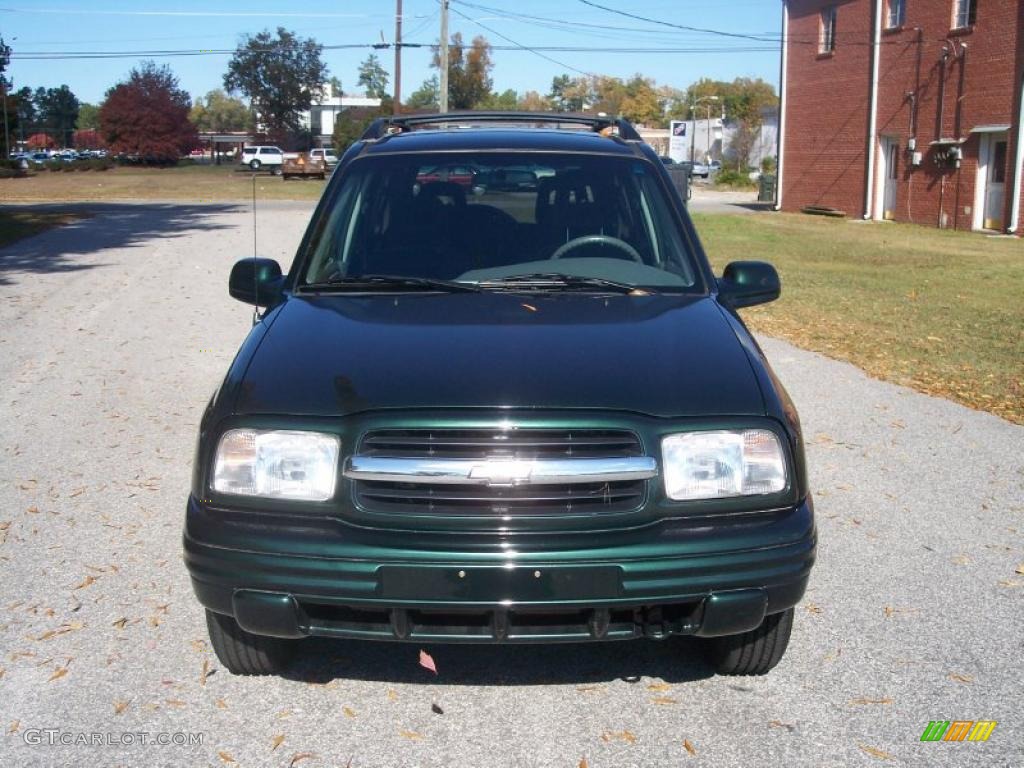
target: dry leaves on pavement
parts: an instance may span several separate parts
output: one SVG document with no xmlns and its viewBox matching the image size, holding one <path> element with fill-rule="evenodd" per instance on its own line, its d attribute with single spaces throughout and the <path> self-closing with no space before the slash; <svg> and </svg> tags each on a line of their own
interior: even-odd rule
<svg viewBox="0 0 1024 768">
<path fill-rule="evenodd" d="M 436 665 L 431 655 L 423 650 L 420 650 L 419 661 L 420 666 L 432 672 L 436 675 L 438 674 Z"/>
<path fill-rule="evenodd" d="M 688 753 L 693 756 L 696 756 L 697 753 L 695 748 L 692 743 L 689 739 L 683 739 L 683 746 Z"/>
<path fill-rule="evenodd" d="M 876 758 L 886 760 L 892 760 L 896 758 L 893 755 L 883 750 L 872 747 L 866 745 L 860 744 L 859 747 L 862 751 Z"/>
</svg>

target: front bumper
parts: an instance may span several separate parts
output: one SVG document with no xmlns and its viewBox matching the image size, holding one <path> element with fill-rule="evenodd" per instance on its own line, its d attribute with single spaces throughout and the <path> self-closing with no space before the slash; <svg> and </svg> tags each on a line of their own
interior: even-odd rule
<svg viewBox="0 0 1024 768">
<path fill-rule="evenodd" d="M 273 520 L 210 509 L 190 497 L 184 537 L 185 559 L 198 600 L 210 610 L 234 616 L 243 628 L 255 634 L 295 638 L 314 636 L 440 642 L 541 642 L 624 639 L 684 634 L 707 636 L 737 634 L 759 626 L 765 616 L 794 606 L 802 597 L 815 556 L 816 540 L 811 499 L 792 508 L 716 521 L 669 520 L 629 531 L 543 537 L 543 547 L 525 535 L 501 541 L 451 535 L 438 544 L 432 536 L 373 531 L 326 520 L 282 527 Z"/>
</svg>

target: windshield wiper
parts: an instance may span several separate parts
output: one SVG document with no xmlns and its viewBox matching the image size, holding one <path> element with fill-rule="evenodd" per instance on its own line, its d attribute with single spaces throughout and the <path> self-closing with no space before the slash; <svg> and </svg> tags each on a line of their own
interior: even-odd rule
<svg viewBox="0 0 1024 768">
<path fill-rule="evenodd" d="M 636 286 L 598 277 L 570 275 L 561 273 L 529 273 L 531 274 L 514 275 L 477 282 L 477 285 L 485 289 L 515 288 L 548 289 L 577 289 L 596 288 L 614 292 L 629 293 L 636 291 L 647 292 Z"/>
<path fill-rule="evenodd" d="M 352 290 L 375 289 L 403 289 L 454 292 L 478 292 L 482 290 L 476 284 L 433 278 L 380 274 L 368 274 L 356 276 L 333 275 L 323 281 L 303 284 L 300 288 L 314 290 Z"/>
</svg>

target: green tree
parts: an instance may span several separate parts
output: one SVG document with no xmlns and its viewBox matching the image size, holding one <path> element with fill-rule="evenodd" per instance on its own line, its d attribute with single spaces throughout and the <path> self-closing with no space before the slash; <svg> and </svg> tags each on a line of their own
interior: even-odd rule
<svg viewBox="0 0 1024 768">
<path fill-rule="evenodd" d="M 274 37 L 267 29 L 255 36 L 249 36 L 237 47 L 223 80 L 225 88 L 231 93 L 240 92 L 249 99 L 259 120 L 274 140 L 281 140 L 289 134 L 298 132 L 301 127 L 301 116 L 322 93 L 327 74 L 327 68 L 321 58 L 322 46 L 312 39 L 301 38 L 279 26 Z"/>
<path fill-rule="evenodd" d="M 15 109 L 17 117 L 18 138 L 23 141 L 28 136 L 40 131 L 33 93 L 30 87 L 24 86 L 15 93 L 16 101 Z"/>
<path fill-rule="evenodd" d="M 8 141 L 13 139 L 17 126 L 19 113 L 13 100 L 8 100 L 8 90 L 12 86 L 5 73 L 9 65 L 11 49 L 5 43 L 2 37 L 0 37 L 0 86 L 4 99 L 4 110 L 0 115 L 5 124 L 0 129 L 0 142 L 3 142 L 0 158 L 6 159 L 10 153 L 10 147 L 6 145 Z"/>
<path fill-rule="evenodd" d="M 451 109 L 473 109 L 490 96 L 493 83 L 490 74 L 493 67 L 491 56 L 491 46 L 484 36 L 475 36 L 468 50 L 464 45 L 461 33 L 457 32 L 452 36 L 449 48 L 448 75 L 448 91 L 449 105 Z M 432 63 L 433 67 L 440 68 L 440 53 L 435 52 Z"/>
<path fill-rule="evenodd" d="M 514 89 L 508 89 L 501 93 L 495 92 L 490 93 L 486 98 L 476 106 L 481 109 L 501 111 L 512 111 L 517 109 L 518 103 L 518 95 Z"/>
<path fill-rule="evenodd" d="M 35 99 L 35 104 L 43 130 L 54 138 L 61 146 L 69 146 L 77 123 L 79 112 L 79 101 L 67 85 L 62 85 L 57 88 L 37 89 Z"/>
<path fill-rule="evenodd" d="M 329 80 L 330 92 L 331 97 L 339 98 L 343 96 L 343 87 L 342 82 L 337 76 L 331 76 Z"/>
<path fill-rule="evenodd" d="M 551 88 L 548 95 L 548 98 L 555 110 L 563 112 L 582 111 L 582 102 L 578 103 L 570 98 L 567 92 L 572 88 L 574 81 L 567 73 L 553 78 Z"/>
<path fill-rule="evenodd" d="M 78 130 L 97 130 L 99 127 L 99 106 L 89 103 L 81 103 L 79 107 L 77 126 Z"/>
<path fill-rule="evenodd" d="M 361 63 L 359 67 L 358 85 L 364 88 L 367 97 L 376 98 L 385 98 L 388 94 L 389 77 L 375 53 L 370 53 L 366 60 Z"/>
<path fill-rule="evenodd" d="M 439 80 L 437 75 L 432 75 L 431 77 L 423 81 L 420 87 L 411 94 L 406 101 L 405 106 L 409 109 L 415 111 L 434 110 L 438 109 L 439 103 Z"/>
<path fill-rule="evenodd" d="M 332 137 L 332 143 L 339 158 L 353 143 L 359 140 L 363 133 L 373 120 L 379 117 L 390 116 L 393 112 L 393 100 L 385 95 L 380 106 L 375 108 L 349 108 L 341 111 L 335 121 Z"/>
<path fill-rule="evenodd" d="M 208 92 L 205 97 L 197 98 L 189 116 L 200 132 L 236 132 L 249 130 L 251 126 L 251 114 L 249 109 L 242 100 L 230 96 L 222 90 L 216 89 Z"/>
</svg>

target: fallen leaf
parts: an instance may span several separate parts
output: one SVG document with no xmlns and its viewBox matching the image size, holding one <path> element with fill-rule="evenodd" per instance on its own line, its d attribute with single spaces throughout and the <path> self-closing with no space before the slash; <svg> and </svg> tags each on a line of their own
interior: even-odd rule
<svg viewBox="0 0 1024 768">
<path fill-rule="evenodd" d="M 647 686 L 648 690 L 660 692 L 661 691 L 667 691 L 671 689 L 671 686 L 668 684 L 663 682 L 661 683 L 652 683 Z"/>
<path fill-rule="evenodd" d="M 218 751 L 218 756 L 222 762 L 226 764 L 231 763 L 235 763 L 237 762 L 229 752 L 223 751 Z"/>
<path fill-rule="evenodd" d="M 769 726 L 777 728 L 784 728 L 791 732 L 795 730 L 795 726 L 791 724 L 778 720 L 773 720 L 769 722 Z"/>
<path fill-rule="evenodd" d="M 620 732 L 604 732 L 601 737 L 603 741 L 608 742 L 615 740 L 620 740 L 632 744 L 636 742 L 636 736 L 627 730 Z"/>
<path fill-rule="evenodd" d="M 187 706 L 186 702 L 179 699 L 168 699 L 164 702 L 170 706 L 178 708 L 183 708 Z"/>
<path fill-rule="evenodd" d="M 860 744 L 859 748 L 866 753 L 872 756 L 880 759 L 889 760 L 895 759 L 893 755 L 882 750 L 872 747 L 866 745 Z"/>
<path fill-rule="evenodd" d="M 277 734 L 272 740 L 271 752 L 275 750 L 284 742 L 285 738 L 284 734 Z"/>
<path fill-rule="evenodd" d="M 419 660 L 419 665 L 437 675 L 437 669 L 434 661 L 431 655 L 420 649 Z"/>
<path fill-rule="evenodd" d="M 951 680 L 966 684 L 974 683 L 974 677 L 969 675 L 963 675 L 955 673 L 950 673 L 948 676 Z"/>
<path fill-rule="evenodd" d="M 221 709 L 227 709 L 228 706 L 225 700 L 223 698 L 216 700 L 215 705 L 216 706 Z"/>
<path fill-rule="evenodd" d="M 1015 573 L 1019 574 L 1024 575 L 1024 563 L 1018 565 L 1015 570 Z"/>
<path fill-rule="evenodd" d="M 118 629 L 124 629 L 129 620 L 125 617 L 122 617 L 112 622 L 112 626 L 116 627 Z"/>
<path fill-rule="evenodd" d="M 688 739 L 684 739 L 683 744 L 684 747 L 689 754 L 694 756 L 697 754 L 695 749 L 692 743 Z"/>
<path fill-rule="evenodd" d="M 395 701 L 399 698 L 397 694 L 394 690 L 390 689 L 387 692 L 387 697 L 389 701 Z"/>
<path fill-rule="evenodd" d="M 411 740 L 417 740 L 422 739 L 422 735 L 416 732 L 403 730 L 399 732 L 402 737 Z"/>
<path fill-rule="evenodd" d="M 20 726 L 20 720 L 16 720 L 11 723 L 9 728 L 8 733 L 15 733 L 19 730 Z"/>
<path fill-rule="evenodd" d="M 892 699 L 887 697 L 874 699 L 862 697 L 850 700 L 849 704 L 854 705 L 888 704 L 894 703 Z"/>
<path fill-rule="evenodd" d="M 652 703 L 656 705 L 671 705 L 678 704 L 678 700 L 674 699 L 670 697 L 656 697 L 652 699 Z"/>
<path fill-rule="evenodd" d="M 581 757 L 581 759 L 578 765 L 578 768 L 589 768 L 589 767 L 588 763 L 585 757 Z"/>
<path fill-rule="evenodd" d="M 343 712 L 345 716 L 352 719 L 356 718 L 356 713 L 348 706 L 343 707 Z"/>
<path fill-rule="evenodd" d="M 431 708 L 432 712 L 439 715 L 444 715 L 444 710 L 437 704 L 432 702 Z"/>
<path fill-rule="evenodd" d="M 87 575 L 81 583 L 80 583 L 71 589 L 76 590 L 85 588 L 89 586 L 94 583 L 97 579 L 91 575 Z"/>
<path fill-rule="evenodd" d="M 967 555 L 961 554 L 954 558 L 953 558 L 952 562 L 957 565 L 966 565 L 970 563 L 970 559 Z"/>
<path fill-rule="evenodd" d="M 810 602 L 806 604 L 805 608 L 809 613 L 816 614 L 822 614 L 822 608 L 813 602 Z"/>
<path fill-rule="evenodd" d="M 26 511 L 31 514 L 38 514 L 40 510 L 35 506 L 29 506 Z"/>
<path fill-rule="evenodd" d="M 86 487 L 81 487 L 74 490 L 69 494 L 69 498 L 73 498 L 78 496 L 82 494 L 86 491 Z"/>
<path fill-rule="evenodd" d="M 122 714 L 127 708 L 130 702 L 122 700 L 115 700 L 113 704 L 114 714 Z"/>
<path fill-rule="evenodd" d="M 56 680 L 68 674 L 68 666 L 58 667 L 52 674 L 50 678 L 48 678 L 48 682 Z"/>
<path fill-rule="evenodd" d="M 199 678 L 200 685 L 204 687 L 206 684 L 209 673 L 210 672 L 208 659 L 204 659 L 201 670 L 200 680 Z"/>
<path fill-rule="evenodd" d="M 82 622 L 73 622 L 69 623 L 66 623 L 55 629 L 45 632 L 37 637 L 33 638 L 37 641 L 44 641 L 63 634 L 81 629 L 85 626 Z"/>
</svg>

